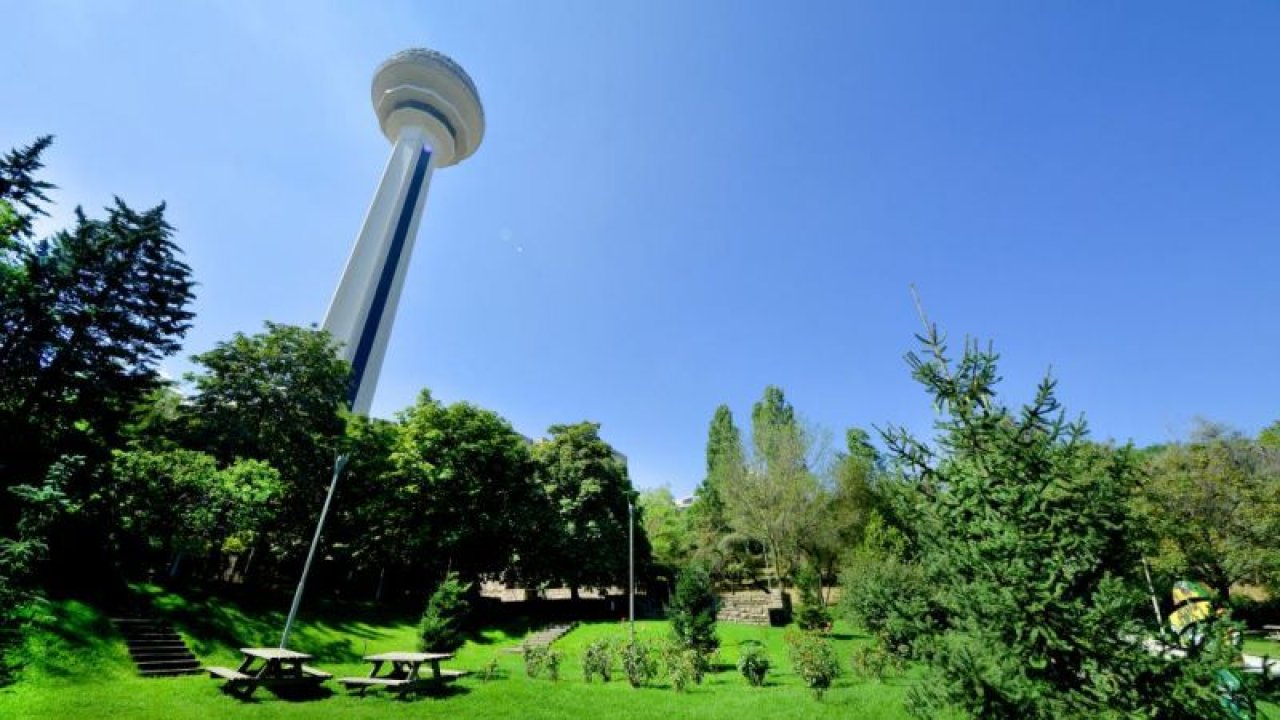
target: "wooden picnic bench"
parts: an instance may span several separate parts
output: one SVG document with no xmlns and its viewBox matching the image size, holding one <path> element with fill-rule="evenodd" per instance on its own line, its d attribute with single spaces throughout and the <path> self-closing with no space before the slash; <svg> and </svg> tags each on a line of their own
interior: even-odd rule
<svg viewBox="0 0 1280 720">
<path fill-rule="evenodd" d="M 258 686 L 278 687 L 304 685 L 317 685 L 333 677 L 330 673 L 304 664 L 313 656 L 307 654 L 280 648 L 240 648 L 245 658 L 237 669 L 213 666 L 206 668 L 211 678 L 224 680 L 223 689 L 247 699 L 252 695 Z"/>
<path fill-rule="evenodd" d="M 389 652 L 367 656 L 363 658 L 374 665 L 368 677 L 344 677 L 338 679 L 347 689 L 363 696 L 370 687 L 381 687 L 401 695 L 421 689 L 429 684 L 438 685 L 446 681 L 453 680 L 465 675 L 465 671 L 440 668 L 440 662 L 453 657 L 452 653 Z M 431 674 L 427 677 L 422 677 L 421 670 L 423 664 L 430 664 Z M 380 675 L 384 664 L 389 666 L 388 673 Z"/>
</svg>

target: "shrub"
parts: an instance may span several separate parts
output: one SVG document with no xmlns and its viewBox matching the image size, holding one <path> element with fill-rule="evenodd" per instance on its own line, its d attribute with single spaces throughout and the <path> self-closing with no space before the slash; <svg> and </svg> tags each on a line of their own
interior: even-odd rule
<svg viewBox="0 0 1280 720">
<path fill-rule="evenodd" d="M 697 650 L 703 657 L 715 651 L 719 644 L 715 629 L 716 609 L 717 601 L 709 574 L 701 566 L 692 565 L 679 572 L 671 604 L 667 607 L 674 639 L 685 648 Z"/>
<path fill-rule="evenodd" d="M 737 664 L 738 669 L 747 680 L 752 687 L 763 687 L 770 664 L 766 650 L 762 643 L 755 641 L 745 641 L 740 647 L 739 657 Z"/>
<path fill-rule="evenodd" d="M 803 631 L 825 631 L 830 627 L 832 620 L 831 614 L 821 597 L 821 577 L 810 568 L 806 568 L 797 575 L 796 582 L 800 595 L 800 607 L 795 616 L 796 623 Z"/>
<path fill-rule="evenodd" d="M 831 644 L 824 638 L 815 634 L 802 632 L 789 632 L 786 636 L 793 668 L 819 700 L 839 674 L 840 668 Z"/>
<path fill-rule="evenodd" d="M 659 665 L 657 656 L 652 646 L 643 640 L 638 640 L 626 644 L 622 647 L 621 656 L 624 670 L 632 687 L 638 688 L 646 684 L 658 674 Z"/>
<path fill-rule="evenodd" d="M 901 656 L 890 651 L 882 641 L 855 650 L 852 657 L 852 667 L 856 675 L 866 678 L 873 678 L 878 681 L 882 681 L 886 677 L 898 677 L 905 671 L 905 661 Z"/>
<path fill-rule="evenodd" d="M 526 675 L 531 678 L 536 678 L 540 675 L 545 664 L 548 647 L 539 645 L 523 645 L 521 649 Z"/>
<path fill-rule="evenodd" d="M 487 682 L 498 677 L 500 672 L 499 665 L 499 661 L 498 657 L 494 656 L 481 668 L 480 675 L 482 682 Z"/>
<path fill-rule="evenodd" d="M 543 663 L 543 667 L 549 680 L 554 681 L 558 681 L 560 677 L 559 670 L 562 659 L 562 654 L 558 651 L 550 647 L 544 648 Z"/>
<path fill-rule="evenodd" d="M 587 645 L 583 653 L 582 664 L 584 680 L 589 683 L 597 676 L 606 683 L 611 681 L 615 650 L 615 643 L 610 638 L 603 638 L 594 641 Z"/>
<path fill-rule="evenodd" d="M 428 651 L 451 652 L 461 647 L 465 639 L 462 629 L 468 609 L 465 595 L 470 589 L 470 584 L 462 584 L 455 572 L 449 572 L 430 597 L 427 607 L 421 619 L 420 630 L 422 649 Z"/>
<path fill-rule="evenodd" d="M 855 551 L 841 574 L 842 591 L 840 611 L 854 623 L 870 631 L 895 650 L 901 648 L 912 657 L 915 640 L 930 633 L 939 620 L 937 609 L 929 599 L 933 589 L 925 577 L 923 569 L 908 552 L 908 542 L 901 529 L 883 514 L 873 509 L 869 514 L 862 547 Z M 898 505 L 899 486 L 886 482 L 879 492 L 885 495 L 885 503 Z"/>
<path fill-rule="evenodd" d="M 700 684 L 706 668 L 706 657 L 696 649 L 685 647 L 673 639 L 662 646 L 662 658 L 673 689 L 677 692 L 684 692 L 691 682 Z"/>
</svg>

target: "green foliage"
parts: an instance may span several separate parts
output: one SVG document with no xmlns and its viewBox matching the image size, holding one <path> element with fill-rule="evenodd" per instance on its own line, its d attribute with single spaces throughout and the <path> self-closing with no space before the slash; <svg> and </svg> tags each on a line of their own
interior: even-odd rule
<svg viewBox="0 0 1280 720">
<path fill-rule="evenodd" d="M 735 476 L 745 472 L 745 456 L 740 432 L 734 423 L 731 411 L 726 405 L 720 405 L 715 412 L 709 428 L 706 449 L 706 476 L 695 491 L 695 500 L 689 511 L 696 534 L 696 540 L 704 553 L 714 547 L 716 539 L 728 530 L 724 494 Z"/>
<path fill-rule="evenodd" d="M 1232 585 L 1240 582 L 1280 589 L 1280 549 L 1274 540 L 1280 535 L 1280 515 L 1273 510 L 1280 502 L 1280 452 L 1219 425 L 1201 424 L 1189 443 L 1165 446 L 1148 456 L 1146 479 L 1135 495 L 1135 505 L 1154 541 L 1153 568 L 1165 577 L 1187 576 L 1204 580 L 1225 599 Z"/>
<path fill-rule="evenodd" d="M 820 700 L 840 673 L 840 667 L 834 650 L 830 642 L 823 637 L 813 633 L 791 631 L 786 636 L 791 661 L 796 674 L 800 676 L 816 698 Z"/>
<path fill-rule="evenodd" d="M 686 563 L 691 553 L 691 540 L 687 514 L 678 508 L 669 488 L 662 487 L 641 491 L 638 498 L 639 520 L 650 543 L 654 564 L 665 571 L 681 566 Z"/>
<path fill-rule="evenodd" d="M 110 448 L 119 444 L 121 427 L 135 403 L 158 384 L 158 362 L 178 349 L 192 317 L 193 281 L 165 219 L 164 205 L 138 212 L 117 198 L 103 219 L 91 219 L 77 208 L 73 226 L 37 243 L 31 241 L 33 219 L 42 213 L 49 185 L 34 178 L 51 138 L 45 137 L 0 158 L 0 201 L 3 205 L 0 235 L 0 453 L 5 465 L 0 487 L 36 483 L 60 456 L 82 456 L 85 470 L 71 479 L 65 490 L 79 502 L 89 502 L 99 487 Z M 0 508 L 0 532 L 10 532 L 15 515 Z M 90 502 L 87 513 L 97 512 Z"/>
<path fill-rule="evenodd" d="M 765 682 L 766 676 L 770 666 L 767 650 L 762 643 L 755 641 L 745 641 L 740 645 L 737 667 L 739 671 L 747 680 L 752 687 L 762 687 Z"/>
<path fill-rule="evenodd" d="M 854 671 L 857 675 L 867 678 L 873 678 L 878 681 L 882 681 L 887 677 L 897 677 L 902 675 L 906 669 L 905 659 L 900 655 L 891 651 L 883 640 L 874 644 L 863 646 L 854 651 L 851 664 Z"/>
<path fill-rule="evenodd" d="M 83 466 L 83 458 L 65 456 L 51 466 L 42 483 L 38 486 L 20 485 L 9 488 L 9 492 L 19 509 L 14 538 L 0 537 L 0 634 L 15 620 L 20 606 L 33 597 L 33 579 L 39 566 L 47 556 L 50 529 L 61 516 L 76 512 L 79 508 L 67 495 L 64 489 L 69 479 Z"/>
<path fill-rule="evenodd" d="M 902 648 L 910 654 L 917 639 L 933 631 L 937 620 L 934 616 L 936 609 L 931 601 L 933 589 L 927 581 L 923 569 L 918 563 L 904 560 L 896 556 L 859 551 L 846 567 L 842 577 L 841 609 L 851 621 L 879 636 L 891 647 Z"/>
<path fill-rule="evenodd" d="M 1212 675 L 1181 676 L 1186 666 L 1146 653 L 1136 640 L 1146 633 L 1136 619 L 1144 598 L 1136 577 L 1139 566 L 1128 500 L 1139 473 L 1132 451 L 1087 443 L 1083 422 L 1067 423 L 1056 399 L 1053 380 L 1044 380 L 1031 403 L 1015 414 L 996 401 L 996 355 L 969 342 L 959 362 L 949 361 L 943 341 L 932 328 L 924 341 L 927 357 L 907 355 L 915 378 L 925 387 L 942 416 L 935 444 L 925 444 L 899 429 L 885 438 L 910 481 L 898 498 L 897 520 L 906 524 L 911 557 L 921 573 L 924 607 L 911 609 L 930 622 L 916 626 L 913 650 L 932 666 L 931 678 L 913 689 L 908 710 L 920 717 L 932 717 L 948 708 L 983 718 L 1074 718 L 1135 715 L 1164 717 L 1171 710 L 1168 699 L 1190 688 L 1184 683 L 1210 684 Z M 904 595 L 913 596 L 920 589 L 912 584 Z M 919 620 L 904 619 L 899 627 Z"/>
<path fill-rule="evenodd" d="M 1257 444 L 1265 448 L 1272 450 L 1280 450 L 1280 420 L 1276 420 L 1258 433 Z"/>
<path fill-rule="evenodd" d="M 697 650 L 686 646 L 673 637 L 659 647 L 658 652 L 673 690 L 678 693 L 684 693 L 690 684 L 701 684 L 707 665 L 705 656 Z"/>
<path fill-rule="evenodd" d="M 910 654 L 916 639 L 929 631 L 936 620 L 931 614 L 935 608 L 930 603 L 932 589 L 925 579 L 923 569 L 909 552 L 907 539 L 898 528 L 888 523 L 880 512 L 873 510 L 868 519 L 862 544 L 852 555 L 841 575 L 843 591 L 840 602 L 840 611 L 853 622 L 877 635 L 888 646 L 903 654 Z"/>
<path fill-rule="evenodd" d="M 620 653 L 623 667 L 629 683 L 634 688 L 639 688 L 647 684 L 658 675 L 660 668 L 660 659 L 657 651 L 651 643 L 638 637 L 635 641 L 623 643 Z"/>
<path fill-rule="evenodd" d="M 675 641 L 682 647 L 694 650 L 703 655 L 708 655 L 719 646 L 716 627 L 717 598 L 709 574 L 700 566 L 694 565 L 686 568 L 678 575 L 672 599 L 667 611 Z"/>
<path fill-rule="evenodd" d="M 487 683 L 499 676 L 501 672 L 499 658 L 495 656 L 489 659 L 480 669 L 479 675 L 482 682 Z"/>
<path fill-rule="evenodd" d="M 562 654 L 557 650 L 549 646 L 545 650 L 543 664 L 543 668 L 549 680 L 557 682 L 560 678 L 560 667 L 562 660 Z"/>
<path fill-rule="evenodd" d="M 38 486 L 20 485 L 8 489 L 19 509 L 14 537 L 0 537 L 0 686 L 8 685 L 21 661 L 13 651 L 20 642 L 24 611 L 39 601 L 37 574 L 48 555 L 50 530 L 60 518 L 76 513 L 81 508 L 68 497 L 63 488 L 84 463 L 80 457 L 63 457 L 51 466 L 42 483 Z"/>
<path fill-rule="evenodd" d="M 605 683 L 611 682 L 616 650 L 614 641 L 610 638 L 605 637 L 593 641 L 584 648 L 582 659 L 582 667 L 585 681 L 589 683 L 597 676 Z"/>
<path fill-rule="evenodd" d="M 816 476 L 809 470 L 808 457 L 813 445 L 812 439 L 800 426 L 793 409 L 779 388 L 770 385 L 752 409 L 752 440 L 753 454 L 748 468 L 725 478 L 728 484 L 723 488 L 728 522 L 735 531 L 764 544 L 770 557 L 776 577 L 783 584 L 800 562 L 804 541 L 815 529 L 819 517 L 815 510 L 820 505 L 821 487 Z"/>
<path fill-rule="evenodd" d="M 545 662 L 545 658 L 548 647 L 544 645 L 532 645 L 526 644 L 521 646 L 521 654 L 527 678 L 537 678 L 541 673 Z"/>
<path fill-rule="evenodd" d="M 0 241 L 9 238 L 30 238 L 32 234 L 32 223 L 37 216 L 48 215 L 42 205 L 49 202 L 45 191 L 55 188 L 50 183 L 36 179 L 36 173 L 43 168 L 42 153 L 53 143 L 52 135 L 38 137 L 31 145 L 10 150 L 0 161 L 0 202 L 3 206 L 3 222 L 0 226 Z"/>
<path fill-rule="evenodd" d="M 12 206 L 8 201 L 0 199 L 0 249 L 11 247 L 14 239 L 19 233 L 21 225 L 21 220 Z"/>
<path fill-rule="evenodd" d="M 816 518 L 810 523 L 810 529 L 801 538 L 800 545 L 810 565 L 823 578 L 834 577 L 864 540 L 867 525 L 879 502 L 876 489 L 881 482 L 882 462 L 878 452 L 871 444 L 868 434 L 859 428 L 850 428 L 846 434 L 846 450 L 837 455 L 831 469 L 831 482 L 820 490 L 813 509 Z"/>
<path fill-rule="evenodd" d="M 191 359 L 200 368 L 186 377 L 195 387 L 187 409 L 186 446 L 212 455 L 223 465 L 244 457 L 267 462 L 280 473 L 286 500 L 265 534 L 270 552 L 258 554 L 264 559 L 282 563 L 294 562 L 305 550 L 332 474 L 334 459 L 345 429 L 342 414 L 350 366 L 337 356 L 335 343 L 326 331 L 266 322 L 265 331 L 251 336 L 240 333 Z"/>
<path fill-rule="evenodd" d="M 610 445 L 600 438 L 598 423 L 584 422 L 572 425 L 556 425 L 549 428 L 550 438 L 535 444 L 533 450 L 536 481 L 550 503 L 551 513 L 541 520 L 547 525 L 532 537 L 537 539 L 527 563 L 531 574 L 546 580 L 559 581 L 572 588 L 621 584 L 627 573 L 628 557 L 628 504 L 634 502 L 636 495 L 628 476 L 625 462 Z M 641 572 L 650 560 L 649 544 L 642 525 L 638 525 L 635 534 L 637 571 Z"/>
<path fill-rule="evenodd" d="M 466 639 L 463 631 L 469 610 L 469 605 L 466 598 L 471 586 L 460 581 L 456 573 L 449 572 L 430 597 L 420 623 L 421 646 L 424 651 L 439 652 L 453 652 L 463 645 Z"/>
<path fill-rule="evenodd" d="M 526 675 L 531 678 L 537 678 L 544 675 L 550 680 L 558 682 L 560 674 L 559 668 L 562 661 L 562 654 L 548 645 L 523 645 L 522 654 Z"/>
<path fill-rule="evenodd" d="M 176 449 L 155 451 L 145 450 L 116 451 L 113 455 L 111 496 L 113 512 L 121 532 L 156 551 L 204 554 L 221 550 L 240 552 L 277 517 L 285 489 L 277 471 L 266 463 L 256 460 L 238 460 L 222 469 L 211 455 L 194 451 Z"/>
<path fill-rule="evenodd" d="M 800 605 L 795 614 L 795 621 L 798 627 L 805 631 L 825 631 L 831 626 L 832 616 L 821 596 L 821 578 L 812 568 L 806 567 L 797 574 L 796 585 L 800 592 Z"/>
<path fill-rule="evenodd" d="M 390 497 L 381 519 L 373 518 L 375 528 L 397 548 L 402 560 L 413 563 L 428 555 L 469 579 L 501 572 L 520 560 L 519 553 L 550 511 L 532 478 L 531 456 L 524 439 L 498 414 L 464 402 L 445 406 L 424 391 L 413 406 L 402 413 L 390 460 L 390 474 L 383 484 Z"/>
</svg>

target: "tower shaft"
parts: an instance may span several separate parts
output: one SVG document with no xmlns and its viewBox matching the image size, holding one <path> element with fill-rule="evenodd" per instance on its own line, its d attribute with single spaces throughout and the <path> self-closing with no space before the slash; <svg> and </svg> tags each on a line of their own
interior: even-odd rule
<svg viewBox="0 0 1280 720">
<path fill-rule="evenodd" d="M 323 326 L 341 345 L 340 355 L 353 365 L 347 399 L 353 413 L 368 415 L 382 364 L 423 209 L 434 164 L 430 134 L 420 127 L 404 126 L 400 130 L 378 187 L 327 313 Z"/>
</svg>

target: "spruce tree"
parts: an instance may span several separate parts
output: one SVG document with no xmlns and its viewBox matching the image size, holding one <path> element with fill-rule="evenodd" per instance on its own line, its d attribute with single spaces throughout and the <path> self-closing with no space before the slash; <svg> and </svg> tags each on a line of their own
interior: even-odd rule
<svg viewBox="0 0 1280 720">
<path fill-rule="evenodd" d="M 1212 653 L 1183 662 L 1146 653 L 1140 641 L 1153 632 L 1139 624 L 1144 598 L 1137 576 L 1140 566 L 1128 500 L 1139 474 L 1134 452 L 1088 442 L 1084 421 L 1066 422 L 1051 379 L 1042 381 L 1032 402 L 1015 413 L 997 401 L 997 354 L 968 342 L 959 362 L 949 361 L 944 341 L 932 327 L 924 341 L 926 356 L 907 355 L 914 375 L 930 395 L 941 416 L 935 441 L 928 444 L 899 429 L 886 433 L 886 440 L 912 482 L 911 506 L 898 516 L 907 523 L 925 583 L 928 608 L 915 614 L 932 618 L 915 636 L 915 651 L 932 666 L 933 676 L 912 690 L 908 707 L 918 717 L 935 717 L 947 708 L 981 718 L 1220 717 L 1222 712 L 1212 675 L 1226 656 Z"/>
</svg>

